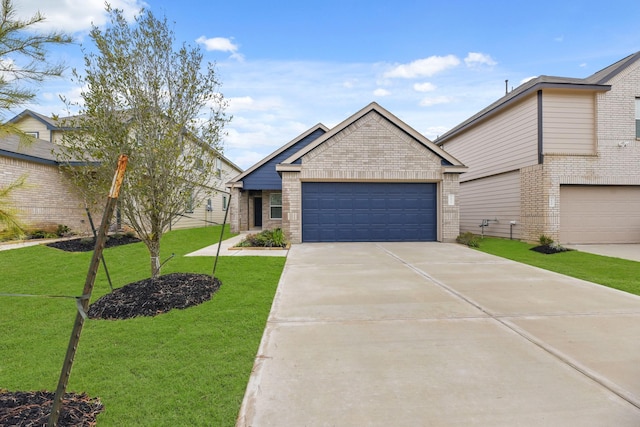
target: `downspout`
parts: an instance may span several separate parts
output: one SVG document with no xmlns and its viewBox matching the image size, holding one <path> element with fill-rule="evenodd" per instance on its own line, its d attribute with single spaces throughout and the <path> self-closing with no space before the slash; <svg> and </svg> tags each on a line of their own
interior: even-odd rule
<svg viewBox="0 0 640 427">
<path fill-rule="evenodd" d="M 537 114 L 538 118 L 537 135 L 538 162 L 538 164 L 544 164 L 543 147 L 543 97 L 542 90 L 538 90 L 537 95 Z"/>
</svg>

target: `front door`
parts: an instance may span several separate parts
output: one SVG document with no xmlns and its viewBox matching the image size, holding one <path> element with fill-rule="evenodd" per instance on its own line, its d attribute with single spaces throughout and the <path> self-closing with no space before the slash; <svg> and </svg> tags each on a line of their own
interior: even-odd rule
<svg viewBox="0 0 640 427">
<path fill-rule="evenodd" d="M 254 200 L 254 226 L 257 227 L 262 227 L 262 198 L 260 197 L 255 197 Z"/>
</svg>

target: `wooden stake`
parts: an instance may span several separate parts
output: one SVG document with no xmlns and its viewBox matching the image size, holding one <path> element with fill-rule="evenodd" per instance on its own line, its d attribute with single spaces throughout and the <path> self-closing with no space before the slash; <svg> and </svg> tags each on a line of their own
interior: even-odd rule
<svg viewBox="0 0 640 427">
<path fill-rule="evenodd" d="M 66 390 L 79 340 L 88 308 L 90 299 L 106 240 L 109 226 L 124 177 L 128 158 L 125 154 L 121 154 L 118 159 L 118 163 L 103 215 L 96 242 L 85 283 L 82 295 L 79 301 L 78 308 L 74 325 L 69 342 L 65 358 L 53 402 L 52 409 L 47 426 L 50 427 L 57 427 L 63 398 Z"/>
</svg>

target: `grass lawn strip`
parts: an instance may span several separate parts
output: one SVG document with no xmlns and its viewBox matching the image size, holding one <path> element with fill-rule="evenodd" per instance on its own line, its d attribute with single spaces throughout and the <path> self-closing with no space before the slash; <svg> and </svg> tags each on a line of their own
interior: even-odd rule
<svg viewBox="0 0 640 427">
<path fill-rule="evenodd" d="M 106 410 L 98 416 L 98 426 L 155 426 L 198 425 L 234 426 L 285 259 L 281 257 L 220 257 L 216 276 L 222 281 L 222 286 L 208 302 L 182 310 L 174 310 L 156 317 L 142 317 L 125 320 L 88 320 L 85 326 L 67 390 L 86 393 L 101 400 Z M 1 297 L 0 330 L 7 331 L 0 342 L 0 387 L 13 391 L 55 390 L 76 310 L 74 299 Z M 42 246 L 0 252 L 0 293 L 76 296 L 82 288 L 92 253 L 71 253 Z M 164 266 L 163 274 L 178 272 L 211 273 L 213 257 L 183 257 L 187 253 L 218 242 L 220 227 L 171 231 L 163 239 L 161 260 L 175 253 L 175 257 Z M 115 288 L 149 277 L 149 254 L 141 242 L 105 250 L 105 257 Z M 107 293 L 109 289 L 104 273 L 100 269 L 92 301 Z"/>
<path fill-rule="evenodd" d="M 638 295 L 640 295 L 640 262 L 591 254 L 574 250 L 548 255 L 529 250 L 536 245 L 524 243 L 516 240 L 510 240 L 498 238 L 486 237 L 480 241 L 480 251 L 577 278 L 592 282 Z"/>
</svg>

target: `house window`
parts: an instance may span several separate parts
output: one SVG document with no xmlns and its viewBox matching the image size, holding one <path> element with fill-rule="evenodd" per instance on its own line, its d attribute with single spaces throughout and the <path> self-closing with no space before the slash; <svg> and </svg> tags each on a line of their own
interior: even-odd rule
<svg viewBox="0 0 640 427">
<path fill-rule="evenodd" d="M 190 190 L 187 195 L 186 202 L 185 213 L 193 213 L 194 211 L 194 204 L 195 204 L 194 200 L 193 191 Z"/>
<path fill-rule="evenodd" d="M 270 196 L 270 219 L 282 219 L 282 193 L 271 193 Z"/>
<path fill-rule="evenodd" d="M 39 138 L 39 132 L 35 131 L 36 132 L 23 132 L 27 135 L 37 139 Z"/>
<path fill-rule="evenodd" d="M 224 195 L 222 197 L 222 209 L 224 212 L 227 208 L 227 197 L 228 196 Z"/>
<path fill-rule="evenodd" d="M 635 103 L 636 101 L 635 122 L 636 134 L 636 138 L 640 139 L 640 98 L 636 98 Z"/>
<path fill-rule="evenodd" d="M 220 158 L 216 158 L 216 163 L 215 161 L 216 167 L 216 174 L 219 178 L 221 176 L 222 170 L 222 162 Z"/>
</svg>

